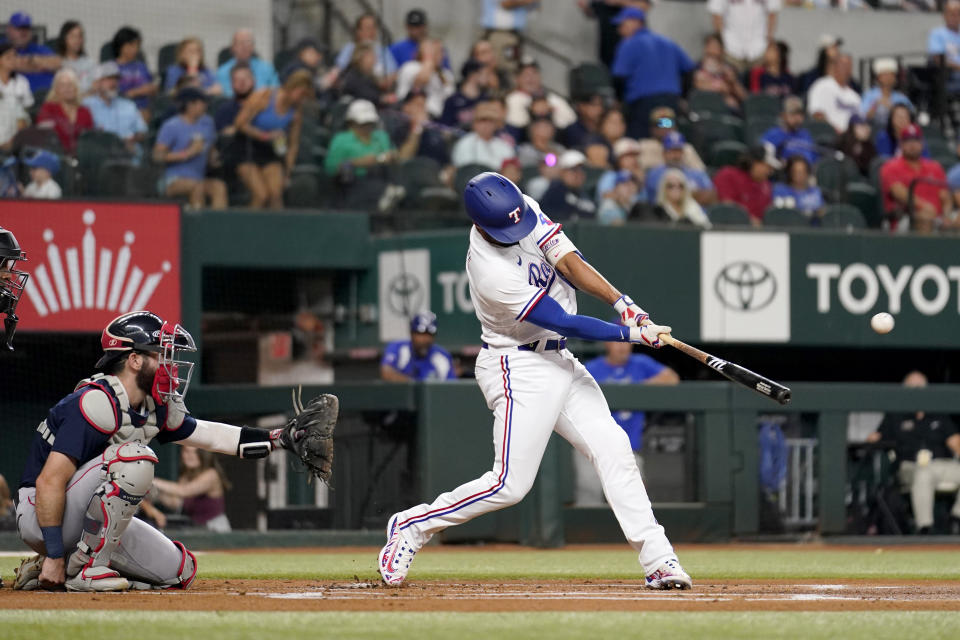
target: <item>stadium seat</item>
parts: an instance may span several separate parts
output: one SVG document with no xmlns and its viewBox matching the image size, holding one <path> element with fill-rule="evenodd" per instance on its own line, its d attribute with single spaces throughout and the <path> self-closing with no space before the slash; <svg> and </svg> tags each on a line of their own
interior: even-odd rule
<svg viewBox="0 0 960 640">
<path fill-rule="evenodd" d="M 809 130 L 816 143 L 822 146 L 831 147 L 835 145 L 837 135 L 832 125 L 824 121 L 814 120 L 810 119 L 804 123 L 804 127 Z"/>
<path fill-rule="evenodd" d="M 743 101 L 743 109 L 745 117 L 748 120 L 759 117 L 770 117 L 777 118 L 781 110 L 781 101 L 780 97 L 766 94 L 751 94 Z"/>
<path fill-rule="evenodd" d="M 867 225 L 865 218 L 859 209 L 853 205 L 842 203 L 828 205 L 821 220 L 821 226 L 825 228 L 842 229 L 852 230 L 855 229 L 864 229 Z"/>
<path fill-rule="evenodd" d="M 584 63 L 570 69 L 568 76 L 568 85 L 569 95 L 574 99 L 580 96 L 588 96 L 596 94 L 613 97 L 614 93 L 612 79 L 609 71 L 604 65 L 595 63 Z"/>
<path fill-rule="evenodd" d="M 879 228 L 882 219 L 879 198 L 878 189 L 870 184 L 862 182 L 854 182 L 846 185 L 846 194 L 845 201 L 850 205 L 856 207 L 864 219 L 866 225 L 872 228 Z"/>
<path fill-rule="evenodd" d="M 456 169 L 454 180 L 454 189 L 458 195 L 462 194 L 468 182 L 475 176 L 480 173 L 492 170 L 485 165 L 475 164 L 469 164 Z"/>
<path fill-rule="evenodd" d="M 733 203 L 722 203 L 711 206 L 708 210 L 708 217 L 713 225 L 722 226 L 748 226 L 751 224 L 748 212 L 740 205 Z"/>
<path fill-rule="evenodd" d="M 709 151 L 715 142 L 727 140 L 738 140 L 742 139 L 743 121 L 733 116 L 712 116 L 701 118 L 690 123 L 689 128 L 690 133 L 688 138 L 702 157 L 709 157 Z"/>
<path fill-rule="evenodd" d="M 112 41 L 108 41 L 103 43 L 100 49 L 99 56 L 99 60 L 101 63 L 114 59 L 114 55 Z"/>
<path fill-rule="evenodd" d="M 591 198 L 596 191 L 597 184 L 606 170 L 598 167 L 584 166 L 583 168 L 586 174 L 586 179 L 582 188 L 582 192 L 589 195 Z"/>
<path fill-rule="evenodd" d="M 870 163 L 869 173 L 870 183 L 879 190 L 881 188 L 880 181 L 880 172 L 884 163 L 891 158 L 888 156 L 876 156 Z"/>
<path fill-rule="evenodd" d="M 773 207 L 766 210 L 764 214 L 763 223 L 765 227 L 794 228 L 805 228 L 810 227 L 810 220 L 802 213 L 796 209 L 788 208 L 779 208 Z"/>
<path fill-rule="evenodd" d="M 824 198 L 829 202 L 839 202 L 843 200 L 847 184 L 860 180 L 859 170 L 854 162 L 850 158 L 836 159 L 829 156 L 818 161 L 814 170 L 818 185 L 823 193 Z"/>
<path fill-rule="evenodd" d="M 226 62 L 231 59 L 232 55 L 230 46 L 222 48 L 218 53 L 217 60 L 217 67 L 222 66 Z"/>
<path fill-rule="evenodd" d="M 90 130 L 82 133 L 78 138 L 77 153 L 78 167 L 82 177 L 83 185 L 83 192 L 87 195 L 98 195 L 100 191 L 100 167 L 109 160 L 129 160 L 130 155 L 121 139 L 113 133 L 97 130 Z"/>
<path fill-rule="evenodd" d="M 730 109 L 726 102 L 722 93 L 709 91 L 693 90 L 688 96 L 688 108 L 691 113 L 696 113 L 701 115 L 708 114 L 716 116 L 727 115 L 730 113 Z"/>
<path fill-rule="evenodd" d="M 737 164 L 741 156 L 748 151 L 747 145 L 735 140 L 721 140 L 712 144 L 709 162 L 709 166 L 713 168 L 719 168 L 725 166 L 732 166 Z"/>
<path fill-rule="evenodd" d="M 176 42 L 166 44 L 161 47 L 158 53 L 157 70 L 162 89 L 166 80 L 166 72 L 168 68 L 176 63 L 176 50 L 180 43 Z"/>
<path fill-rule="evenodd" d="M 956 156 L 956 148 L 947 141 L 941 137 L 929 137 L 925 139 L 925 144 L 929 152 L 930 156 L 935 158 L 944 155 L 951 155 Z"/>
<path fill-rule="evenodd" d="M 133 175 L 136 168 L 131 159 L 127 158 L 112 158 L 104 160 L 97 170 L 97 189 L 94 195 L 101 197 L 113 197 L 118 198 L 131 196 L 133 181 Z"/>
<path fill-rule="evenodd" d="M 749 146 L 759 144 L 764 133 L 779 124 L 779 118 L 775 116 L 751 116 L 745 121 L 743 141 Z"/>
<path fill-rule="evenodd" d="M 407 192 L 403 202 L 404 208 L 410 208 L 434 210 L 456 210 L 459 199 L 458 194 L 441 182 L 440 178 L 441 166 L 435 159 L 424 157 L 415 157 L 399 165 L 397 172 L 397 179 Z"/>
<path fill-rule="evenodd" d="M 278 74 L 282 73 L 287 66 L 297 58 L 297 49 L 285 49 L 277 52 L 274 56 L 273 61 L 274 67 Z"/>
<path fill-rule="evenodd" d="M 319 199 L 319 177 L 323 171 L 316 165 L 297 165 L 291 172 L 289 185 L 284 196 L 285 206 L 293 208 L 315 208 Z"/>
<path fill-rule="evenodd" d="M 64 151 L 57 135 L 51 128 L 41 127 L 33 125 L 20 130 L 13 138 L 11 142 L 11 152 L 18 155 L 26 148 L 31 147 L 44 149 L 61 155 Z"/>
<path fill-rule="evenodd" d="M 925 125 L 920 125 L 925 138 L 928 142 L 931 140 L 945 140 L 945 137 L 941 128 L 937 123 L 933 121 Z"/>
</svg>

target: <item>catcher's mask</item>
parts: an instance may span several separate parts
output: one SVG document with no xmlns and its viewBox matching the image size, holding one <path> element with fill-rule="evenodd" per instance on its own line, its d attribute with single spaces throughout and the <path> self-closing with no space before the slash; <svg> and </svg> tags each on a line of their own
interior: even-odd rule
<svg viewBox="0 0 960 640">
<path fill-rule="evenodd" d="M 158 391 L 164 403 L 171 398 L 183 399 L 189 386 L 195 363 L 185 359 L 185 354 L 197 351 L 194 340 L 189 332 L 179 324 L 172 324 L 163 320 L 157 315 L 147 311 L 138 311 L 122 315 L 112 321 L 103 331 L 101 341 L 104 354 L 97 363 L 96 367 L 101 370 L 109 370 L 117 360 L 134 351 L 158 353 L 158 369 L 166 372 L 166 379 L 161 376 Z"/>
<path fill-rule="evenodd" d="M 0 314 L 5 314 L 4 325 L 4 341 L 8 350 L 13 350 L 13 339 L 19 319 L 15 312 L 30 274 L 16 269 L 16 262 L 21 261 L 27 261 L 26 253 L 22 251 L 13 233 L 0 227 Z"/>
</svg>

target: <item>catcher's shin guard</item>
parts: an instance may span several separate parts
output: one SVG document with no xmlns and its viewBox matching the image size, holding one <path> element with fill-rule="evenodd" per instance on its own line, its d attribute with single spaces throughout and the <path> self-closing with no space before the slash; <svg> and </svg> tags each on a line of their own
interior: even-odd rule
<svg viewBox="0 0 960 640">
<path fill-rule="evenodd" d="M 154 466 L 158 461 L 154 451 L 137 441 L 110 446 L 104 453 L 100 476 L 104 481 L 92 497 L 85 514 L 83 531 L 76 550 L 70 557 L 67 564 L 67 589 L 79 591 L 115 591 L 129 588 L 128 582 L 109 566 L 110 560 L 142 499 L 150 489 L 154 475 Z"/>
</svg>

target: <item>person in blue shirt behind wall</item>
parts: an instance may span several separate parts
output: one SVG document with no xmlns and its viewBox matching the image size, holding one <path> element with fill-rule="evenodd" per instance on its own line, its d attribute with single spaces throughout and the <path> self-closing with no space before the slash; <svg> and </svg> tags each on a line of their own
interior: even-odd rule
<svg viewBox="0 0 960 640">
<path fill-rule="evenodd" d="M 585 367 L 599 384 L 646 384 L 675 385 L 681 380 L 675 371 L 649 356 L 632 352 L 632 343 L 618 342 L 607 342 L 605 346 L 606 354 L 586 362 Z M 576 473 L 575 501 L 578 506 L 600 505 L 604 503 L 602 487 L 591 462 L 574 450 L 574 465 Z M 639 467 L 643 471 L 641 452 L 643 445 L 643 435 L 646 417 L 643 411 L 614 411 L 611 415 L 627 434 Z"/>
<path fill-rule="evenodd" d="M 381 363 L 381 378 L 386 381 L 397 382 L 456 379 L 457 375 L 452 357 L 446 349 L 435 344 L 437 329 L 436 316 L 432 312 L 426 311 L 414 315 L 410 323 L 410 339 L 391 342 L 386 346 Z"/>
</svg>

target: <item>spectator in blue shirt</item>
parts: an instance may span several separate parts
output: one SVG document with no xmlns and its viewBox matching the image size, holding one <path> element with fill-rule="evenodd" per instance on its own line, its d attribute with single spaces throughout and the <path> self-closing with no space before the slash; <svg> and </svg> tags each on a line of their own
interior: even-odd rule
<svg viewBox="0 0 960 640">
<path fill-rule="evenodd" d="M 408 61 L 415 60 L 420 42 L 429 37 L 428 17 L 425 11 L 416 7 L 407 13 L 405 20 L 407 39 L 399 41 L 391 45 L 389 49 L 394 58 L 398 68 Z M 449 56 L 445 50 L 442 64 L 444 69 L 451 69 Z"/>
<path fill-rule="evenodd" d="M 641 384 L 674 385 L 680 382 L 676 372 L 648 356 L 634 353 L 630 343 L 605 343 L 606 354 L 585 363 L 585 367 L 597 382 L 603 384 Z M 578 506 L 603 504 L 603 493 L 596 473 L 587 458 L 578 452 L 574 452 L 574 463 L 576 480 L 575 501 Z M 613 418 L 627 434 L 638 465 L 643 472 L 643 461 L 641 455 L 646 416 L 643 411 L 612 411 Z"/>
<path fill-rule="evenodd" d="M 224 135 L 233 136 L 236 132 L 235 121 L 245 101 L 254 90 L 255 82 L 252 71 L 249 64 L 242 62 L 237 64 L 231 69 L 230 78 L 230 87 L 232 98 L 220 104 L 214 116 L 215 125 L 218 132 Z"/>
<path fill-rule="evenodd" d="M 5 41 L 11 43 L 18 54 L 15 69 L 27 78 L 32 92 L 49 89 L 52 83 L 54 72 L 61 66 L 60 58 L 48 47 L 34 41 L 31 16 L 24 12 L 16 12 L 8 19 Z"/>
<path fill-rule="evenodd" d="M 218 68 L 215 81 L 223 88 L 223 95 L 227 97 L 233 97 L 230 80 L 230 73 L 233 66 L 239 62 L 246 62 L 252 70 L 255 82 L 255 89 L 279 86 L 280 82 L 276 71 L 271 63 L 262 59 L 256 55 L 253 31 L 249 29 L 240 29 L 234 34 L 231 46 L 233 57 Z"/>
<path fill-rule="evenodd" d="M 902 104 L 912 109 L 914 107 L 907 96 L 896 90 L 898 75 L 898 66 L 895 58 L 886 57 L 874 59 L 873 68 L 877 85 L 863 93 L 860 113 L 876 128 L 881 128 L 885 126 L 888 120 L 891 108 L 895 105 Z"/>
<path fill-rule="evenodd" d="M 912 109 L 906 105 L 897 104 L 892 106 L 885 126 L 877 131 L 875 141 L 877 155 L 893 157 L 900 151 L 900 134 L 908 125 L 916 123 L 915 115 Z M 924 141 L 922 156 L 926 158 L 930 157 L 929 149 Z"/>
<path fill-rule="evenodd" d="M 427 311 L 416 314 L 410 321 L 410 339 L 391 342 L 386 346 L 381 363 L 381 379 L 391 382 L 401 382 L 456 379 L 457 375 L 452 357 L 446 349 L 435 344 L 437 330 L 436 315 Z"/>
<path fill-rule="evenodd" d="M 466 130 L 471 128 L 475 106 L 486 99 L 491 75 L 489 69 L 478 61 L 469 58 L 463 65 L 461 73 L 462 79 L 457 91 L 446 100 L 439 122 L 445 126 L 456 127 Z"/>
<path fill-rule="evenodd" d="M 950 71 L 950 80 L 947 88 L 952 92 L 960 91 L 960 0 L 948 0 L 943 7 L 944 26 L 938 27 L 932 30 L 928 38 L 927 53 L 945 65 Z"/>
<path fill-rule="evenodd" d="M 561 155 L 557 162 L 557 166 L 560 170 L 559 177 L 551 181 L 548 187 L 541 197 L 540 202 L 543 209 L 554 221 L 563 222 L 580 218 L 587 219 L 595 219 L 597 206 L 589 194 L 585 193 L 583 188 L 586 181 L 586 175 L 584 167 L 586 163 L 586 156 L 578 150 L 568 150 Z"/>
<path fill-rule="evenodd" d="M 227 191 L 225 183 L 220 179 L 207 178 L 206 174 L 208 161 L 216 139 L 216 133 L 213 120 L 207 113 L 207 104 L 203 91 L 189 87 L 180 90 L 177 96 L 179 114 L 165 121 L 159 131 L 153 153 L 154 162 L 166 165 L 164 177 L 164 195 L 171 197 L 188 196 L 191 208 L 201 209 L 207 201 L 212 209 L 222 209 L 227 207 Z"/>
<path fill-rule="evenodd" d="M 785 171 L 787 182 L 778 182 L 773 185 L 773 207 L 796 209 L 812 220 L 817 219 L 823 214 L 824 202 L 821 190 L 811 179 L 811 166 L 805 157 L 801 155 L 794 155 L 787 160 Z"/>
<path fill-rule="evenodd" d="M 678 44 L 667 38 L 647 29 L 645 13 L 640 9 L 629 7 L 622 10 L 614 20 L 622 37 L 614 58 L 612 74 L 624 82 L 623 100 L 626 104 L 626 113 L 628 124 L 628 135 L 635 139 L 648 138 L 649 114 L 654 107 L 665 105 L 676 108 L 682 88 L 682 76 L 695 70 L 695 64 Z"/>
<path fill-rule="evenodd" d="M 113 133 L 122 139 L 130 151 L 136 155 L 140 155 L 139 142 L 145 137 L 147 127 L 139 111 L 133 101 L 119 96 L 117 92 L 119 70 L 115 62 L 109 60 L 99 66 L 95 75 L 94 94 L 84 99 L 83 103 L 91 112 L 96 128 Z"/>
<path fill-rule="evenodd" d="M 691 189 L 694 199 L 701 205 L 712 204 L 716 199 L 716 193 L 710 178 L 705 172 L 685 164 L 684 160 L 685 156 L 684 152 L 686 141 L 681 133 L 672 130 L 663 140 L 665 164 L 651 169 L 646 173 L 646 181 L 647 201 L 652 203 L 656 200 L 659 184 L 666 171 L 672 168 L 681 170 L 684 174 Z"/>
<path fill-rule="evenodd" d="M 219 95 L 223 93 L 223 89 L 217 82 L 214 73 L 205 66 L 203 43 L 201 39 L 196 37 L 186 37 L 177 46 L 175 56 L 177 62 L 166 69 L 164 81 L 164 91 L 168 93 L 175 93 L 179 83 L 184 79 L 193 78 L 207 95 Z"/>
<path fill-rule="evenodd" d="M 368 45 L 374 49 L 376 61 L 373 68 L 374 75 L 382 81 L 381 90 L 388 90 L 392 84 L 399 67 L 392 53 L 380 41 L 377 17 L 373 14 L 365 13 L 358 17 L 354 26 L 354 39 L 343 47 L 336 57 L 335 64 L 341 71 L 345 70 L 353 58 L 354 49 L 359 45 Z"/>
<path fill-rule="evenodd" d="M 811 165 L 817 161 L 819 154 L 816 148 L 816 144 L 809 130 L 803 127 L 805 116 L 803 101 L 797 96 L 789 96 L 783 100 L 780 125 L 767 130 L 761 138 L 761 142 L 774 148 L 778 159 L 784 160 L 794 155 L 803 155 Z"/>
<path fill-rule="evenodd" d="M 114 36 L 112 43 L 113 54 L 119 70 L 118 90 L 120 95 L 133 101 L 144 116 L 145 119 L 149 119 L 149 109 L 152 97 L 156 94 L 158 88 L 152 75 L 145 64 L 141 59 L 141 34 L 135 29 L 126 26 L 119 29 Z"/>
</svg>

